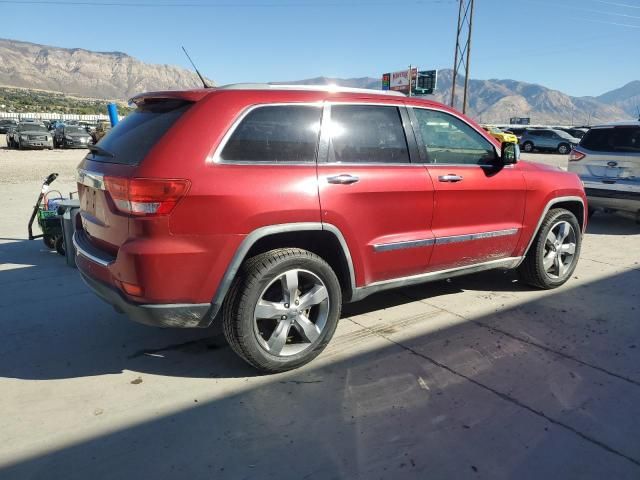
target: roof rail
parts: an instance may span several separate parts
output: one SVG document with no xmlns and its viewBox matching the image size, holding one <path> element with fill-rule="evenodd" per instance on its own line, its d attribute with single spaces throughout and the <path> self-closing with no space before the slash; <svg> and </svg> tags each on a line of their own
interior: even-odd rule
<svg viewBox="0 0 640 480">
<path fill-rule="evenodd" d="M 331 84 L 329 85 L 307 85 L 305 84 L 297 85 L 258 83 L 237 83 L 220 86 L 215 88 L 225 90 L 287 90 L 310 91 L 319 91 L 347 93 L 357 93 L 379 95 L 405 96 L 403 93 L 389 90 L 379 90 L 362 88 L 346 87 Z"/>
</svg>

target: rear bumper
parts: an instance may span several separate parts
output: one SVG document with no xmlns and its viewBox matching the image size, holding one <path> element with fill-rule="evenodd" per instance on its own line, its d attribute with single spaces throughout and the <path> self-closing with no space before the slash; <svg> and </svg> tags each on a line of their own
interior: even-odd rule
<svg viewBox="0 0 640 480">
<path fill-rule="evenodd" d="M 139 323 L 151 326 L 169 328 L 204 328 L 210 325 L 211 321 L 210 316 L 211 304 L 136 304 L 127 300 L 115 289 L 86 275 L 81 271 L 81 277 L 87 286 L 102 299 L 114 307 L 117 311 L 127 314 L 130 319 Z"/>
<path fill-rule="evenodd" d="M 611 209 L 637 213 L 640 211 L 640 191 L 618 190 L 613 190 L 598 188 L 585 188 L 585 192 L 587 196 L 590 207 Z"/>
<path fill-rule="evenodd" d="M 84 283 L 95 293 L 119 312 L 127 314 L 131 320 L 147 325 L 168 328 L 204 328 L 209 326 L 213 320 L 214 310 L 210 303 L 188 304 L 144 304 L 134 302 L 128 299 L 113 286 L 92 276 L 90 272 L 98 268 L 105 267 L 111 264 L 113 260 L 89 248 L 90 246 L 76 230 L 73 240 L 77 256 L 84 260 L 76 262 Z"/>
</svg>

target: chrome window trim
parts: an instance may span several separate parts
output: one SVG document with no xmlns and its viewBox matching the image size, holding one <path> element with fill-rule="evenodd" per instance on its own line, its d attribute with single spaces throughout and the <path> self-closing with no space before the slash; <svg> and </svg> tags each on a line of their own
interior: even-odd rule
<svg viewBox="0 0 640 480">
<path fill-rule="evenodd" d="M 76 172 L 76 179 L 77 183 L 93 188 L 101 190 L 105 190 L 104 177 L 102 173 L 95 172 L 84 169 L 79 168 Z"/>
<path fill-rule="evenodd" d="M 319 140 L 322 130 L 322 120 L 324 119 L 324 101 L 308 102 L 298 102 L 293 101 L 289 102 L 278 102 L 254 104 L 246 107 L 237 117 L 222 138 L 213 153 L 207 157 L 206 164 L 243 165 L 260 165 L 283 166 L 315 166 L 317 163 L 317 149 L 316 152 L 316 157 L 313 161 L 307 162 L 271 162 L 249 161 L 242 161 L 222 160 L 221 154 L 232 135 L 249 113 L 259 108 L 279 106 L 297 106 L 314 107 L 323 109 L 321 113 L 321 121 L 318 138 Z"/>
<path fill-rule="evenodd" d="M 584 234 L 584 226 L 586 223 L 586 206 L 582 198 L 577 196 L 563 196 L 561 197 L 556 197 L 547 202 L 546 206 L 541 215 L 525 250 L 523 254 L 521 262 L 516 266 L 520 265 L 526 256 L 537 235 L 544 218 L 553 205 L 563 202 L 570 201 L 578 201 L 581 203 L 583 211 L 583 217 L 582 234 Z"/>
<path fill-rule="evenodd" d="M 410 103 L 406 105 L 408 109 L 419 109 L 436 111 L 450 115 L 458 119 L 477 132 L 494 150 L 498 159 L 501 159 L 501 147 L 499 148 L 492 142 L 486 138 L 483 131 L 477 128 L 454 111 L 445 110 L 436 106 L 417 106 Z M 489 163 L 483 164 L 460 164 L 438 163 L 430 162 L 429 159 L 428 150 L 419 132 L 417 124 L 414 129 L 416 132 L 416 137 L 420 139 L 420 145 L 424 148 L 427 155 L 427 160 L 424 165 L 451 166 L 466 166 L 493 167 L 497 166 Z"/>
</svg>

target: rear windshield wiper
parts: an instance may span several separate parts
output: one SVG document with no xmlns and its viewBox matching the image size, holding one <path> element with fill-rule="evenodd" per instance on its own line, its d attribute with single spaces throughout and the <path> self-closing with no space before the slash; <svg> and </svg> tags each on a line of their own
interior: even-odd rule
<svg viewBox="0 0 640 480">
<path fill-rule="evenodd" d="M 115 155 L 99 146 L 95 145 L 88 145 L 88 148 L 92 153 L 97 154 L 101 156 L 111 157 L 111 158 L 115 157 Z"/>
</svg>

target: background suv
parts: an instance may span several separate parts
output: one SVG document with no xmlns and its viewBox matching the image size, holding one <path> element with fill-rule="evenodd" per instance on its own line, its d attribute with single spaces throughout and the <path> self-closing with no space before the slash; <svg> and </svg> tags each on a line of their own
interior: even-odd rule
<svg viewBox="0 0 640 480">
<path fill-rule="evenodd" d="M 378 291 L 495 268 L 518 268 L 524 282 L 542 288 L 555 288 L 568 280 L 576 266 L 586 223 L 584 189 L 576 175 L 538 164 L 517 162 L 517 146 L 512 143 L 499 144 L 471 120 L 442 104 L 376 91 L 297 86 L 239 85 L 209 89 L 148 93 L 133 98 L 137 108 L 98 143 L 78 166 L 78 185 L 81 210 L 74 240 L 77 251 L 77 265 L 84 280 L 98 295 L 138 322 L 165 327 L 206 327 L 219 317 L 232 349 L 253 366 L 269 372 L 291 369 L 310 361 L 324 349 L 335 331 L 343 302 L 356 301 Z"/>
<path fill-rule="evenodd" d="M 547 151 L 555 151 L 561 154 L 566 154 L 570 153 L 571 149 L 578 144 L 580 140 L 561 130 L 549 129 L 527 129 L 520 138 L 520 144 L 525 152 L 533 152 L 534 150 Z"/>
<path fill-rule="evenodd" d="M 596 207 L 631 214 L 636 221 L 640 221 L 640 121 L 631 121 L 593 127 L 585 134 L 580 143 L 571 153 L 569 159 L 569 170 L 579 175 L 585 187 L 589 202 L 591 213 Z"/>
</svg>

